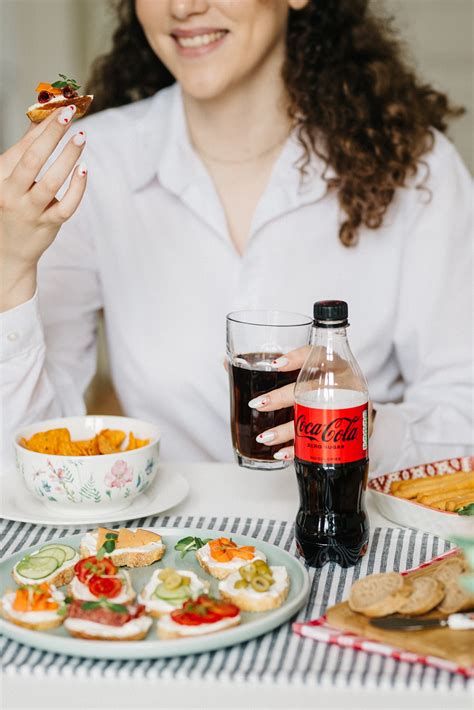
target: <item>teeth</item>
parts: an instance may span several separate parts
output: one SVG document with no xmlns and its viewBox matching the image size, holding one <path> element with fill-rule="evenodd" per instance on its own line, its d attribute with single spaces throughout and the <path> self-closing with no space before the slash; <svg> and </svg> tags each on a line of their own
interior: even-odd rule
<svg viewBox="0 0 474 710">
<path fill-rule="evenodd" d="M 204 46 L 208 45 L 216 41 L 226 34 L 223 30 L 209 34 L 197 35 L 193 37 L 178 37 L 177 40 L 179 45 L 185 48 L 192 48 Z"/>
</svg>

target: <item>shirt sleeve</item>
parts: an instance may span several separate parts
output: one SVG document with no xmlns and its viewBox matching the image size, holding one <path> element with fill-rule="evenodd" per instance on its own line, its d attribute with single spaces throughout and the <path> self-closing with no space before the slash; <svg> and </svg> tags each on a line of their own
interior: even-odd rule
<svg viewBox="0 0 474 710">
<path fill-rule="evenodd" d="M 439 459 L 473 454 L 473 443 L 472 298 L 473 273 L 472 256 L 473 223 L 472 218 L 473 192 L 472 179 L 455 149 L 444 137 L 437 134 L 435 149 L 425 163 L 428 173 L 425 186 L 412 192 L 413 200 L 405 218 L 404 251 L 401 268 L 398 310 L 393 342 L 394 351 L 405 386 L 403 403 L 373 403 L 377 413 L 370 445 L 371 470 L 377 474 Z"/>
<path fill-rule="evenodd" d="M 13 455 L 12 438 L 17 428 L 33 422 L 60 416 L 79 415 L 85 412 L 84 393 L 95 371 L 97 314 L 102 305 L 102 299 L 94 247 L 87 217 L 87 205 L 82 203 L 76 214 L 61 229 L 53 244 L 40 259 L 38 270 L 38 290 L 31 300 L 0 315 L 0 331 L 1 349 L 0 356 L 2 416 L 1 456 L 3 465 L 11 466 Z"/>
</svg>

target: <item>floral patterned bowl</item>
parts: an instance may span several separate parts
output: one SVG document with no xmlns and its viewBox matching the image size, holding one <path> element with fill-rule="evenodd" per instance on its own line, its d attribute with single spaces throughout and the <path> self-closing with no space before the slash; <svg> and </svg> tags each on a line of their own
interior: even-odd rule
<svg viewBox="0 0 474 710">
<path fill-rule="evenodd" d="M 160 443 L 160 437 L 157 427 L 153 424 L 126 417 L 99 415 L 83 416 L 52 419 L 26 426 L 16 433 L 14 441 L 17 468 L 29 492 L 51 509 L 70 514 L 76 510 L 81 515 L 86 512 L 115 512 L 126 508 L 139 495 L 148 488 L 157 475 Z M 72 440 L 81 440 L 93 437 L 103 429 L 120 429 L 128 434 L 131 430 L 137 438 L 150 439 L 150 444 L 138 449 L 105 455 L 77 456 L 51 455 L 27 450 L 18 443 L 22 437 L 28 438 L 36 433 L 56 428 L 69 428 Z"/>
</svg>

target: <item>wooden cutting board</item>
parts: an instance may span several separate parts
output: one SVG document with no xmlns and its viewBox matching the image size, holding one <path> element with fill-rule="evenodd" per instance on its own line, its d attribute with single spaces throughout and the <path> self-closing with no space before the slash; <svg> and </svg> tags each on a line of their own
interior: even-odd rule
<svg viewBox="0 0 474 710">
<path fill-rule="evenodd" d="M 327 620 L 330 626 L 346 632 L 350 632 L 362 637 L 421 655 L 426 656 L 434 656 L 451 661 L 463 667 L 469 667 L 474 666 L 474 630 L 457 631 L 444 627 L 415 631 L 390 631 L 378 628 L 370 624 L 369 619 L 362 615 L 351 610 L 347 602 L 343 602 L 328 609 L 326 613 Z M 409 577 L 429 574 L 439 562 L 408 574 Z M 443 615 L 436 611 L 416 618 L 443 618 Z"/>
</svg>

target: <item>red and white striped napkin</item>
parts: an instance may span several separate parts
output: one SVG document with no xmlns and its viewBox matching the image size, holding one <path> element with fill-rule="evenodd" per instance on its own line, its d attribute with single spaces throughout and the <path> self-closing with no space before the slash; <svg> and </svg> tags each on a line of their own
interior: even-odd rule
<svg viewBox="0 0 474 710">
<path fill-rule="evenodd" d="M 292 624 L 293 631 L 298 635 L 318 641 L 368 653 L 381 655 L 399 661 L 420 664 L 460 674 L 467 677 L 474 677 L 474 667 L 463 667 L 439 657 L 421 655 L 407 651 L 348 632 L 344 632 L 329 625 L 325 615 L 307 622 L 297 623 Z M 435 562 L 457 554 L 458 550 L 454 549 L 436 557 L 431 560 L 401 574 L 406 574 L 410 571 L 428 567 Z"/>
</svg>

